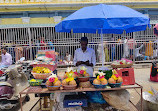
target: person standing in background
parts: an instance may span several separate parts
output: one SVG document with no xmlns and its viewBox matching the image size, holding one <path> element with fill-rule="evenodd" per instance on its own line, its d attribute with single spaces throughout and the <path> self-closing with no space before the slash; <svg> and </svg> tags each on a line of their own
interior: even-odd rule
<svg viewBox="0 0 158 111">
<path fill-rule="evenodd" d="M 41 50 L 46 50 L 47 49 L 46 46 L 47 46 L 45 42 L 45 38 L 43 37 L 41 37 L 40 46 L 41 46 Z"/>
<path fill-rule="evenodd" d="M 123 47 L 124 51 L 123 57 L 127 59 L 129 56 L 129 50 L 127 37 L 124 41 Z"/>
<path fill-rule="evenodd" d="M 48 45 L 51 47 L 48 49 L 51 49 L 55 51 L 55 48 L 53 44 L 53 40 L 52 40 L 48 42 Z"/>
<path fill-rule="evenodd" d="M 18 44 L 17 43 L 15 50 L 14 49 L 15 53 L 15 59 L 17 63 L 18 59 L 19 61 L 22 56 L 23 58 L 23 48 Z"/>
<path fill-rule="evenodd" d="M 147 42 L 149 43 L 145 43 L 145 48 L 146 46 L 145 52 L 145 56 L 152 57 L 153 57 L 153 45 L 152 41 Z"/>
<path fill-rule="evenodd" d="M 8 53 L 7 52 L 7 48 L 6 47 L 2 47 L 1 52 L 2 50 L 2 59 L 0 65 L 0 69 L 7 67 L 9 67 L 12 63 L 12 56 Z"/>
<path fill-rule="evenodd" d="M 97 51 L 98 53 L 97 53 L 99 58 L 99 62 L 102 63 L 102 59 L 103 59 L 103 64 L 105 62 L 105 53 L 104 50 L 102 51 L 102 44 L 101 43 L 98 45 L 98 48 Z M 102 54 L 102 52 L 104 53 Z M 103 58 L 102 55 L 103 55 Z M 105 49 L 103 48 L 103 49 Z"/>
</svg>

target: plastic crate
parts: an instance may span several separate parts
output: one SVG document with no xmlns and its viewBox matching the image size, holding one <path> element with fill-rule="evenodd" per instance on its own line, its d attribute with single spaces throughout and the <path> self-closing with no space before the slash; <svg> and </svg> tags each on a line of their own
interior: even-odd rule
<svg viewBox="0 0 158 111">
<path fill-rule="evenodd" d="M 124 68 L 120 69 L 116 69 L 117 73 L 123 78 L 123 82 L 122 85 L 134 85 L 135 83 L 134 69 L 135 68 Z"/>
</svg>

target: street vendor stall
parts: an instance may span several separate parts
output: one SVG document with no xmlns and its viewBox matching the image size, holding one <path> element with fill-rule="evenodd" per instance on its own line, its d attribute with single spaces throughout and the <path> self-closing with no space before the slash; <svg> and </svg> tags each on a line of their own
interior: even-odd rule
<svg viewBox="0 0 158 111">
<path fill-rule="evenodd" d="M 74 33 L 97 33 L 101 34 L 101 42 L 103 45 L 103 33 L 108 33 L 121 34 L 125 31 L 128 33 L 137 31 L 146 30 L 146 27 L 149 26 L 149 22 L 150 24 L 149 18 L 142 14 L 134 10 L 124 6 L 116 5 L 109 5 L 99 4 L 101 5 L 92 6 L 83 8 L 77 11 L 65 19 L 60 23 L 56 25 L 56 31 L 59 32 L 70 32 L 73 30 Z M 47 66 L 42 68 L 37 66 L 35 66 L 32 72 L 32 74 L 37 73 L 42 73 L 37 75 L 41 75 L 45 78 L 39 78 L 33 77 L 36 78 L 30 81 L 33 85 L 35 84 L 38 85 L 39 81 L 35 79 L 45 79 L 46 81 L 45 85 L 46 87 L 44 88 L 39 86 L 32 86 L 28 87 L 21 92 L 20 95 L 25 94 L 35 93 L 39 94 L 44 93 L 67 92 L 86 92 L 93 91 L 91 92 L 102 91 L 108 91 L 113 90 L 111 91 L 117 90 L 115 91 L 126 89 L 133 89 L 140 88 L 141 90 L 141 111 L 143 111 L 142 100 L 142 86 L 136 83 L 132 84 L 133 85 L 122 86 L 123 79 L 124 78 L 120 76 L 116 70 L 112 70 L 108 72 L 101 70 L 97 72 L 95 79 L 91 81 L 90 76 L 86 71 L 86 67 L 81 67 L 80 70 L 75 71 L 70 68 L 69 67 L 65 73 L 64 78 L 59 78 L 57 75 L 53 74 L 51 76 L 50 70 L 52 69 L 47 70 Z M 22 106 L 22 101 L 21 104 L 21 110 L 23 111 Z M 103 60 L 102 62 L 102 66 L 104 66 Z M 102 45 L 102 49 L 103 51 L 103 47 Z M 44 58 L 39 58 L 42 59 Z"/>
<path fill-rule="evenodd" d="M 140 94 L 141 102 L 141 107 L 140 105 L 141 110 L 139 111 L 143 111 L 142 96 L 142 90 L 143 90 L 141 85 L 140 85 L 136 83 L 135 85 L 122 86 L 118 88 L 98 88 L 100 89 L 92 88 L 82 88 L 84 89 L 78 88 L 74 90 L 62 90 L 50 91 L 46 88 L 36 87 L 28 87 L 22 91 L 20 92 L 20 96 L 21 98 L 23 94 L 34 94 L 39 93 L 37 94 L 48 93 L 54 93 L 58 92 L 56 93 L 63 92 L 79 92 L 94 91 L 115 91 L 125 89 L 139 89 L 141 90 Z M 23 105 L 21 100 L 21 111 L 24 111 L 22 107 Z M 42 101 L 41 100 L 41 99 L 40 97 L 39 101 L 36 102 Z M 52 109 L 49 110 L 52 111 Z M 133 102 L 132 104 L 134 105 Z M 31 107 L 30 109 L 32 109 Z M 41 105 L 41 102 L 40 103 Z"/>
</svg>

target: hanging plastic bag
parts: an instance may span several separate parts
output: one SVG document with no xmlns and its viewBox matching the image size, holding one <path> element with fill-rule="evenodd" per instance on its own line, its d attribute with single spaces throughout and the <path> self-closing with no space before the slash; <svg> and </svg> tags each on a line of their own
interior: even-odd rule
<svg viewBox="0 0 158 111">
<path fill-rule="evenodd" d="M 97 92 L 86 92 L 86 96 L 88 97 L 88 102 L 94 103 L 105 104 L 106 102 L 101 94 L 101 92 L 99 91 L 95 91 Z"/>
</svg>

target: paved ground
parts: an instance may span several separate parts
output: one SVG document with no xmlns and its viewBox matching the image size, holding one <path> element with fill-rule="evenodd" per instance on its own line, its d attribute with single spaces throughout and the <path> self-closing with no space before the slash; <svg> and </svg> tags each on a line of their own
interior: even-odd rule
<svg viewBox="0 0 158 111">
<path fill-rule="evenodd" d="M 150 86 L 155 87 L 153 88 L 158 89 L 158 83 L 152 82 L 149 81 L 150 73 L 150 68 L 141 68 L 139 69 L 135 69 L 135 78 L 136 82 L 143 86 L 143 91 L 148 91 L 150 90 Z M 23 109 L 24 107 L 24 111 L 29 111 L 30 107 L 34 104 L 37 99 L 37 98 L 34 97 L 34 95 L 30 95 L 31 97 L 31 99 L 29 103 L 28 101 L 25 105 L 24 103 Z M 131 100 L 134 101 L 135 105 L 136 104 L 138 103 L 140 99 L 139 95 L 134 91 L 136 90 L 129 90 L 131 96 Z M 37 107 L 32 111 L 37 111 Z M 133 111 L 132 108 L 131 111 Z M 39 106 L 38 104 L 37 106 Z"/>
</svg>

